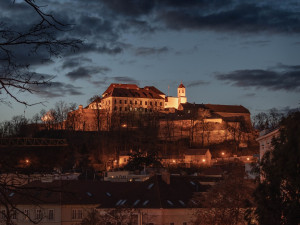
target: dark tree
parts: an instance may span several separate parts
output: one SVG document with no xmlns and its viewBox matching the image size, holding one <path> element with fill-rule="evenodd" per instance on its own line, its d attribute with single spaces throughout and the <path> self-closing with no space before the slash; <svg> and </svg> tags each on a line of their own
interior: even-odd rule
<svg viewBox="0 0 300 225">
<path fill-rule="evenodd" d="M 260 164 L 262 180 L 255 192 L 255 199 L 257 203 L 256 215 L 260 224 L 269 225 L 282 225 L 286 224 L 293 225 L 298 225 L 300 222 L 300 147 L 300 112 L 298 111 L 290 115 L 281 121 L 280 136 L 272 141 L 273 150 L 265 154 Z"/>
<path fill-rule="evenodd" d="M 146 153 L 138 152 L 139 153 L 131 154 L 128 162 L 126 166 L 125 165 L 125 169 L 132 170 L 141 170 L 145 167 L 161 167 L 161 163 L 160 160 L 157 155 L 157 152 Z"/>
<path fill-rule="evenodd" d="M 0 103 L 4 103 L 9 104 L 7 97 L 11 98 L 16 101 L 25 105 L 34 105 L 26 100 L 21 98 L 18 93 L 23 92 L 32 93 L 37 92 L 39 87 L 45 85 L 49 85 L 52 78 L 39 75 L 30 71 L 30 63 L 21 63 L 16 56 L 19 51 L 25 51 L 27 56 L 34 54 L 38 55 L 47 53 L 47 58 L 42 60 L 49 60 L 54 56 L 60 56 L 64 49 L 77 49 L 81 41 L 79 40 L 64 38 L 59 38 L 58 33 L 66 31 L 70 29 L 70 26 L 62 23 L 55 19 L 52 15 L 47 13 L 33 0 L 23 0 L 24 4 L 27 4 L 35 14 L 32 15 L 40 19 L 38 21 L 30 26 L 21 26 L 23 30 L 18 30 L 14 27 L 8 26 L 5 22 L 0 21 L 1 30 L 0 28 Z M 14 1 L 11 2 L 14 4 L 21 4 Z"/>
</svg>

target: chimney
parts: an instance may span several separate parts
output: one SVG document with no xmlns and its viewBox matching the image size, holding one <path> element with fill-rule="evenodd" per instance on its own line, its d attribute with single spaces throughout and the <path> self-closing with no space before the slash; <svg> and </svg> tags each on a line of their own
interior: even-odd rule
<svg viewBox="0 0 300 225">
<path fill-rule="evenodd" d="M 79 105 L 79 107 L 78 108 L 81 113 L 83 110 L 83 105 Z"/>
<path fill-rule="evenodd" d="M 170 184 L 170 173 L 169 172 L 165 170 L 166 171 L 162 171 L 161 175 L 162 179 L 166 184 Z"/>
</svg>

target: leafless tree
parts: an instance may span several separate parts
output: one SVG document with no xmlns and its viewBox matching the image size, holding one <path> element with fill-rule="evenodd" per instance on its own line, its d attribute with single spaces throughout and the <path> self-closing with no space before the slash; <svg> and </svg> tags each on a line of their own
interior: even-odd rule
<svg viewBox="0 0 300 225">
<path fill-rule="evenodd" d="M 37 92 L 39 87 L 41 86 L 50 84 L 51 78 L 47 78 L 32 72 L 30 72 L 30 65 L 19 63 L 15 56 L 18 50 L 16 49 L 27 49 L 28 53 L 36 54 L 40 51 L 46 51 L 49 58 L 60 56 L 63 50 L 69 49 L 76 50 L 81 43 L 81 40 L 74 39 L 58 38 L 57 32 L 63 32 L 70 29 L 70 25 L 62 23 L 55 19 L 53 15 L 47 13 L 33 0 L 23 0 L 24 4 L 27 4 L 36 14 L 40 20 L 24 31 L 15 30 L 15 28 L 7 26 L 4 22 L 0 22 L 1 29 L 0 30 L 0 103 L 10 104 L 6 97 L 11 98 L 17 102 L 21 103 L 27 106 L 37 104 L 39 103 L 30 103 L 19 96 L 18 93 L 22 92 L 33 93 Z M 16 4 L 14 0 L 11 1 Z"/>
<path fill-rule="evenodd" d="M 113 209 L 108 209 L 99 211 L 94 209 L 90 211 L 86 217 L 82 220 L 81 225 L 90 225 L 111 224 L 137 224 L 138 222 L 138 216 L 136 210 L 132 209 L 133 208 L 121 207 L 117 207 Z"/>
</svg>

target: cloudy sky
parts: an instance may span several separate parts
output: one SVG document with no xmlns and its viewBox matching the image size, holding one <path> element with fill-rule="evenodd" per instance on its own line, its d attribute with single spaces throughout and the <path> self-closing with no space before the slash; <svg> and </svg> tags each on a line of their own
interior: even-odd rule
<svg viewBox="0 0 300 225">
<path fill-rule="evenodd" d="M 11 106 L 0 104 L 0 121 L 7 120 L 14 115 L 24 115 L 29 118 L 43 108 L 50 109 L 57 102 L 62 100 L 68 103 L 74 102 L 85 106 L 88 99 L 95 95 L 101 95 L 111 83 L 134 83 L 140 86 L 153 85 L 165 93 L 171 95 L 176 95 L 176 89 L 181 80 L 186 87 L 188 102 L 219 104 L 244 105 L 253 114 L 275 107 L 284 110 L 300 107 L 300 4 L 298 0 L 275 1 L 193 0 L 42 0 L 37 2 L 45 12 L 51 13 L 58 20 L 73 27 L 63 32 L 56 31 L 55 38 L 78 38 L 84 42 L 77 51 L 64 51 L 59 58 L 49 58 L 45 49 L 35 53 L 28 53 L 26 46 L 22 46 L 16 49 L 16 60 L 30 64 L 30 70 L 47 78 L 53 78 L 51 86 L 43 87 L 34 95 L 21 93 L 19 96 L 31 103 L 44 101 L 44 105 L 25 107 L 9 99 Z M 37 21 L 37 14 L 20 0 L 13 4 L 11 0 L 0 0 L 0 24 L 18 31 L 22 31 Z M 2 93 L 1 98 L 5 100 L 6 96 Z"/>
</svg>

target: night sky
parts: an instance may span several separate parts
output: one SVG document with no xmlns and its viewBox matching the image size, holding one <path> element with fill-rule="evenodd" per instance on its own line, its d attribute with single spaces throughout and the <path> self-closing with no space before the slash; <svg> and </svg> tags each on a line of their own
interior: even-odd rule
<svg viewBox="0 0 300 225">
<path fill-rule="evenodd" d="M 242 105 L 248 108 L 253 115 L 274 107 L 284 111 L 300 107 L 300 1 L 279 1 L 189 0 L 81 0 L 48 0 L 35 2 L 61 22 L 72 25 L 72 29 L 64 32 L 54 32 L 54 36 L 58 38 L 68 37 L 84 40 L 82 45 L 78 51 L 64 51 L 59 58 L 49 57 L 45 49 L 41 49 L 36 53 L 28 53 L 26 46 L 20 46 L 15 49 L 15 60 L 30 64 L 30 70 L 47 78 L 53 77 L 51 86 L 41 88 L 37 94 L 19 94 L 20 98 L 25 99 L 30 103 L 45 101 L 44 105 L 26 107 L 8 98 L 11 103 L 11 107 L 4 104 L 0 105 L 0 121 L 9 120 L 14 115 L 24 115 L 29 118 L 43 108 L 47 110 L 54 107 L 55 102 L 62 100 L 68 103 L 74 102 L 86 106 L 88 99 L 95 95 L 101 95 L 111 83 L 134 83 L 140 86 L 152 85 L 164 92 L 172 96 L 176 95 L 177 88 L 181 81 L 185 84 L 188 102 L 200 103 Z M 26 29 L 36 22 L 38 17 L 34 11 L 20 0 L 13 4 L 11 0 L 0 0 L 0 21 L 19 32 Z M 1 98 L 7 98 L 2 94 Z"/>
</svg>

